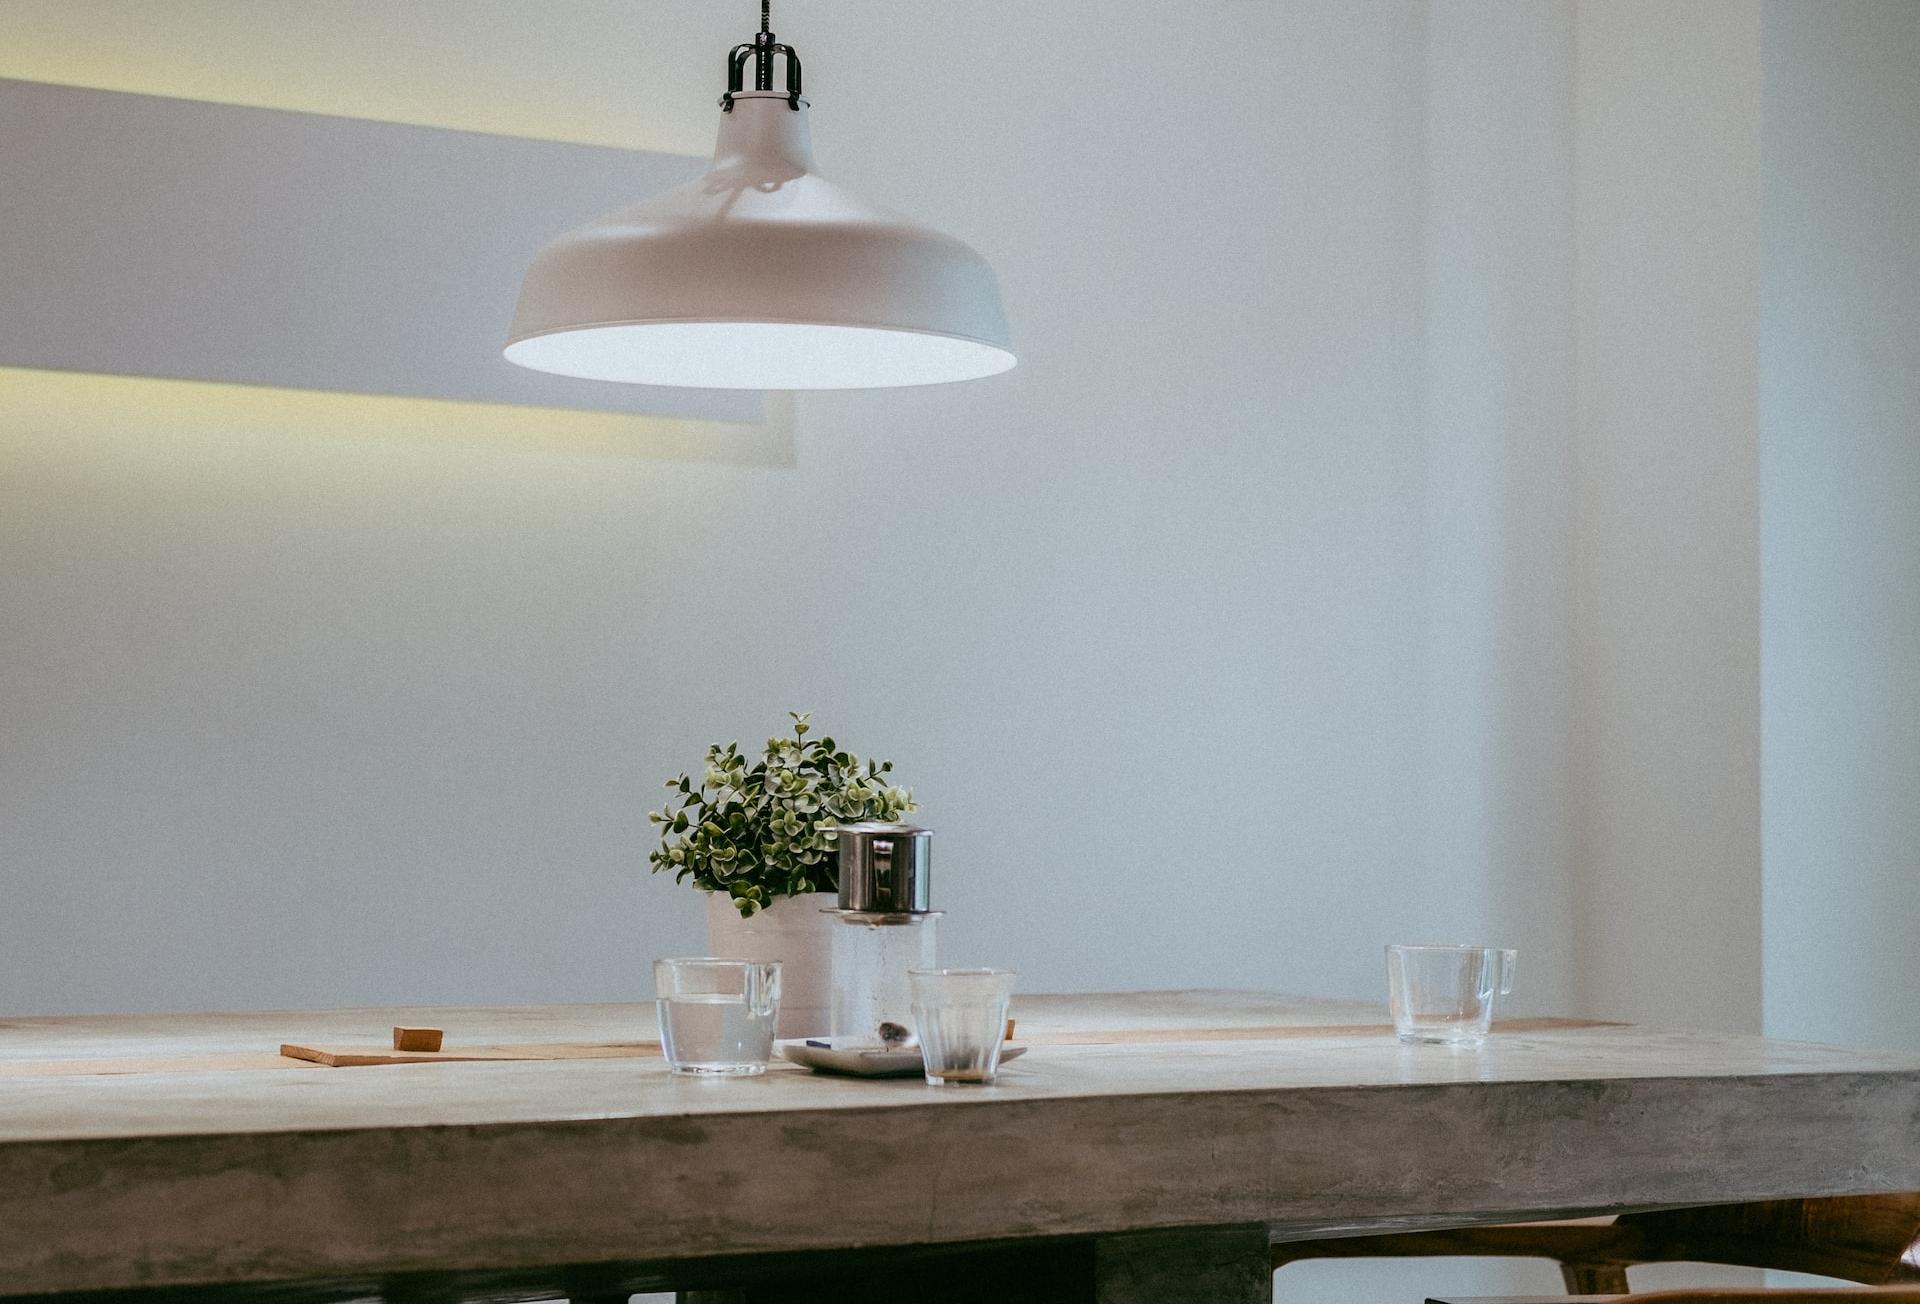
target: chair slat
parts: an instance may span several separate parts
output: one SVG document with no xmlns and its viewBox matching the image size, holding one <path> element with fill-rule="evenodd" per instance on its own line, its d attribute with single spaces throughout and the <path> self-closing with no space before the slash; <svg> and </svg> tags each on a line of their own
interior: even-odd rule
<svg viewBox="0 0 1920 1304">
<path fill-rule="evenodd" d="M 1437 1231 L 1373 1235 L 1276 1244 L 1271 1258 L 1275 1267 L 1307 1258 L 1473 1256 L 1541 1258 L 1559 1263 L 1569 1291 L 1605 1296 L 1626 1289 L 1625 1270 L 1634 1264 L 1687 1261 L 1802 1272 L 1873 1286 L 1920 1281 L 1920 1192 L 1729 1205 L 1625 1215 L 1611 1222 L 1508 1224 Z"/>
<path fill-rule="evenodd" d="M 1850 1287 L 1826 1289 L 1723 1288 L 1665 1291 L 1626 1295 L 1585 1296 L 1429 1297 L 1427 1304 L 1596 1304 L 1605 1300 L 1614 1304 L 1920 1304 L 1920 1289 L 1908 1287 L 1874 1288 Z"/>
</svg>

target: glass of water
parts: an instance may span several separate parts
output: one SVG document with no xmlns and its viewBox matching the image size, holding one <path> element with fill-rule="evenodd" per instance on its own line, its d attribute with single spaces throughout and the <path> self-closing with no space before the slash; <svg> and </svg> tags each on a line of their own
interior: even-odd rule
<svg viewBox="0 0 1920 1304">
<path fill-rule="evenodd" d="M 664 1055 L 675 1074 L 711 1076 L 750 1076 L 764 1073 L 770 1057 L 780 996 L 780 962 L 707 958 L 657 960 L 654 966 L 659 1027 Z"/>
<path fill-rule="evenodd" d="M 912 1013 L 924 1064 L 926 1081 L 933 1085 L 992 1083 L 995 1078 L 1005 1035 L 1006 1019 L 1016 974 L 1004 969 L 914 969 L 909 972 L 912 994 Z"/>
<path fill-rule="evenodd" d="M 1475 945 L 1391 945 L 1386 948 L 1390 1007 L 1397 1035 L 1402 1042 L 1469 1047 L 1481 1045 L 1490 1030 L 1496 996 L 1511 993 L 1517 951 Z"/>
</svg>

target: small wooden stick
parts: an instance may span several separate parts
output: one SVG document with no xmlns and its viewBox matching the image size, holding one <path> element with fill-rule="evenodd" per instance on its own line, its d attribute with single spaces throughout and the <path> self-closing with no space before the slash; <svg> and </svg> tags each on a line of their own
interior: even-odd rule
<svg viewBox="0 0 1920 1304">
<path fill-rule="evenodd" d="M 392 1040 L 394 1050 L 418 1052 L 436 1052 L 441 1051 L 444 1033 L 442 1029 L 426 1027 L 410 1027 L 394 1026 Z"/>
<path fill-rule="evenodd" d="M 1016 1020 L 1012 1018 L 1008 1018 L 1005 1025 L 1004 1040 L 1010 1042 L 1014 1039 Z"/>
</svg>

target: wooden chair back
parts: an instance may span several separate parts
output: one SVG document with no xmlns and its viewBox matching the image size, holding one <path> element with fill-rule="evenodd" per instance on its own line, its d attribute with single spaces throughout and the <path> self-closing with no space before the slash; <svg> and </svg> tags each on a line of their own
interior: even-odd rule
<svg viewBox="0 0 1920 1304">
<path fill-rule="evenodd" d="M 1752 1203 L 1623 1215 L 1616 1220 L 1504 1225 L 1280 1243 L 1273 1248 L 1274 1267 L 1307 1258 L 1477 1256 L 1542 1258 L 1558 1262 L 1568 1291 L 1575 1295 L 1625 1294 L 1627 1267 L 1652 1262 L 1699 1262 L 1810 1273 L 1873 1286 L 1920 1281 L 1920 1192 Z"/>
<path fill-rule="evenodd" d="M 1741 1301 L 1750 1304 L 1832 1304 L 1849 1301 L 1870 1302 L 1874 1304 L 1920 1304 L 1920 1289 L 1896 1287 L 1892 1288 L 1770 1289 L 1763 1288 L 1665 1291 L 1629 1297 L 1638 1304 L 1728 1304 Z"/>
<path fill-rule="evenodd" d="M 1811 1273 L 1871 1285 L 1920 1281 L 1920 1193 L 1767 1202 L 1625 1215 L 1615 1221 L 1616 1228 L 1637 1230 L 1647 1237 L 1647 1249 L 1659 1256 L 1644 1261 L 1697 1261 Z"/>
<path fill-rule="evenodd" d="M 1579 1301 L 1611 1301 L 1620 1304 L 1920 1304 L 1920 1289 L 1903 1287 L 1883 1288 L 1792 1289 L 1730 1288 L 1665 1291 L 1625 1296 L 1535 1297 L 1505 1297 L 1498 1299 L 1429 1299 L 1426 1304 L 1575 1304 Z"/>
<path fill-rule="evenodd" d="M 1733 1301 L 1746 1301 L 1752 1304 L 1830 1304 L 1834 1301 L 1869 1301 L 1873 1304 L 1920 1304 L 1920 1289 L 1897 1288 L 1771 1289 L 1762 1288 L 1657 1292 L 1635 1298 L 1644 1301 L 1663 1301 L 1667 1304 L 1728 1304 Z"/>
</svg>

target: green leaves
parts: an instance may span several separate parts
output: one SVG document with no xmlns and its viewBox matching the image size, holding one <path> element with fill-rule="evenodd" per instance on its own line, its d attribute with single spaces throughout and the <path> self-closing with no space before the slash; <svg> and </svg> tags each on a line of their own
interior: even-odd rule
<svg viewBox="0 0 1920 1304">
<path fill-rule="evenodd" d="M 670 870 L 704 890 L 724 892 L 745 917 L 782 896 L 835 890 L 834 830 L 840 823 L 867 820 L 893 821 L 919 807 L 910 790 L 885 781 L 892 762 L 868 763 L 837 747 L 830 737 L 807 740 L 812 728 L 808 713 L 791 712 L 793 736 L 769 738 L 764 755 L 750 765 L 736 743 L 710 746 L 699 786 L 688 773 L 666 781 L 665 788 L 681 795 L 678 810 L 649 812 L 649 822 L 661 828 L 661 845 L 648 854 L 654 872 Z"/>
</svg>

